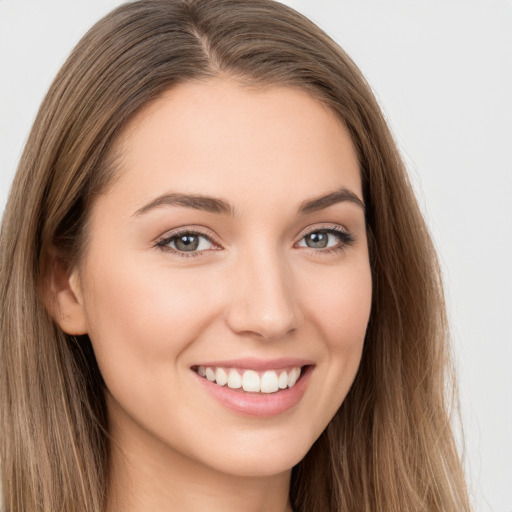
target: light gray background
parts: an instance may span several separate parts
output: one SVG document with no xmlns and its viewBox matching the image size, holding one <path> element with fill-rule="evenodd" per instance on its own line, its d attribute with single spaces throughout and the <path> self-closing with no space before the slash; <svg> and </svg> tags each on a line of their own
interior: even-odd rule
<svg viewBox="0 0 512 512">
<path fill-rule="evenodd" d="M 390 123 L 409 168 L 421 204 L 437 244 L 443 266 L 459 376 L 466 445 L 465 459 L 476 511 L 512 512 L 512 269 L 512 0 L 314 0 L 285 0 L 289 4 L 313 19 L 344 47 L 367 76 Z M 0 213 L 3 209 L 21 150 L 42 97 L 64 59 L 86 29 L 101 16 L 122 2 L 115 0 L 0 0 Z"/>
</svg>

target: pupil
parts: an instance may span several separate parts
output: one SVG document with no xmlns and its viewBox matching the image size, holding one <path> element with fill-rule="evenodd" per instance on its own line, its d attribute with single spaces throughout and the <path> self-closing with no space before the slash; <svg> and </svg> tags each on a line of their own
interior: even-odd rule
<svg viewBox="0 0 512 512">
<path fill-rule="evenodd" d="M 178 250 L 191 251 L 196 250 L 199 244 L 199 240 L 198 236 L 194 235 L 183 235 L 176 239 L 175 243 Z"/>
<path fill-rule="evenodd" d="M 315 233 L 311 233 L 308 237 L 308 238 L 311 243 L 308 247 L 320 248 L 324 248 L 327 246 L 328 238 L 327 234 L 323 232 L 317 232 Z"/>
</svg>

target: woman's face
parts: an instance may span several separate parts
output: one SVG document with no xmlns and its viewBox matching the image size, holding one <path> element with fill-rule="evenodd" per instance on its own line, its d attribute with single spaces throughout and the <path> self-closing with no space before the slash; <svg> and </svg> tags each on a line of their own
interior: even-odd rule
<svg viewBox="0 0 512 512">
<path fill-rule="evenodd" d="M 90 217 L 87 246 L 82 262 L 70 278 L 85 329 L 89 335 L 108 391 L 107 400 L 114 436 L 125 450 L 135 449 L 156 461 L 180 460 L 229 474 L 263 476 L 288 470 L 302 458 L 327 425 L 346 396 L 357 371 L 370 312 L 371 283 L 360 175 L 356 155 L 347 131 L 334 114 L 303 91 L 285 87 L 250 89 L 227 79 L 181 84 L 148 106 L 127 125 L 117 142 L 117 179 L 94 203 Z"/>
</svg>

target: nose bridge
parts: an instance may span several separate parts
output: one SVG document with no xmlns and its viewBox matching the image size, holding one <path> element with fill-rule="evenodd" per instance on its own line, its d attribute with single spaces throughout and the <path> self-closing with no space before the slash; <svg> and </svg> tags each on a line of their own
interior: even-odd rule
<svg viewBox="0 0 512 512">
<path fill-rule="evenodd" d="M 238 333 L 251 333 L 265 339 L 278 339 L 297 327 L 299 319 L 292 273 L 284 254 L 278 247 L 263 243 L 257 244 L 250 244 L 251 247 L 240 253 L 236 263 L 236 270 L 233 282 L 236 289 L 232 295 L 228 317 L 228 321 L 232 330 Z"/>
</svg>

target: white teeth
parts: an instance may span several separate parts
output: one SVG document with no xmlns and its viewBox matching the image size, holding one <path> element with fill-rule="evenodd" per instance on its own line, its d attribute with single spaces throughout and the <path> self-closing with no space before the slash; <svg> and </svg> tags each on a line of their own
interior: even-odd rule
<svg viewBox="0 0 512 512">
<path fill-rule="evenodd" d="M 242 386 L 244 391 L 251 392 L 260 392 L 260 377 L 255 371 L 251 370 L 246 370 L 243 375 L 242 380 Z"/>
<path fill-rule="evenodd" d="M 279 383 L 277 375 L 275 371 L 266 371 L 261 378 L 261 392 L 266 393 L 272 393 L 278 391 L 279 387 Z"/>
<path fill-rule="evenodd" d="M 279 376 L 278 383 L 279 388 L 282 389 L 286 389 L 288 386 L 288 375 L 287 373 L 283 371 Z"/>
<path fill-rule="evenodd" d="M 227 386 L 232 389 L 238 389 L 243 388 L 243 391 L 257 393 L 274 393 L 294 386 L 301 374 L 301 368 L 297 367 L 291 368 L 288 372 L 283 370 L 267 370 L 262 374 L 252 370 L 247 370 L 240 372 L 236 369 L 218 368 L 198 366 L 196 371 L 199 375 L 220 386 Z"/>
<path fill-rule="evenodd" d="M 288 377 L 288 385 L 290 388 L 294 386 L 298 379 L 300 375 L 301 371 L 301 369 L 296 367 L 291 370 Z"/>
<path fill-rule="evenodd" d="M 238 389 L 242 387 L 242 377 L 236 370 L 232 369 L 229 371 L 228 382 L 228 387 L 232 389 Z"/>
<path fill-rule="evenodd" d="M 215 375 L 216 375 L 216 383 L 220 386 L 224 386 L 228 381 L 228 375 L 224 369 L 222 368 L 217 368 Z"/>
<path fill-rule="evenodd" d="M 215 381 L 215 372 L 212 368 L 208 367 L 206 369 L 206 378 L 210 381 L 212 382 Z"/>
</svg>

